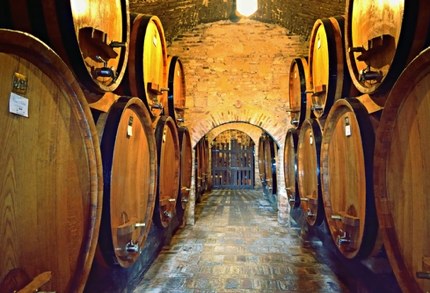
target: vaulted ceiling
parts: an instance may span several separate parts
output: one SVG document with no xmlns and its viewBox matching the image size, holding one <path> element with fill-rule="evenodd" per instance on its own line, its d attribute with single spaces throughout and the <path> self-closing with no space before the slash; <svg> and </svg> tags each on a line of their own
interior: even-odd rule
<svg viewBox="0 0 430 293">
<path fill-rule="evenodd" d="M 233 0 L 130 0 L 130 11 L 138 13 L 157 15 L 162 21 L 166 36 L 166 40 L 170 42 L 177 36 L 195 26 L 202 23 L 214 22 L 221 20 L 232 19 L 233 9 Z M 292 34 L 302 35 L 304 39 L 308 39 L 313 25 L 316 19 L 326 17 L 344 14 L 346 0 L 258 0 L 258 11 L 249 18 L 260 21 L 273 24 L 277 24 L 286 28 Z"/>
</svg>

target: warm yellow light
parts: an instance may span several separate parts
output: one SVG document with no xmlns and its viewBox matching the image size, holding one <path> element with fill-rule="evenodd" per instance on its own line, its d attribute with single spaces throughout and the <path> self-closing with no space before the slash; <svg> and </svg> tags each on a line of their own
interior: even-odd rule
<svg viewBox="0 0 430 293">
<path fill-rule="evenodd" d="M 258 0 L 237 0 L 237 10 L 241 15 L 245 16 L 249 16 L 256 12 L 258 8 Z"/>
</svg>

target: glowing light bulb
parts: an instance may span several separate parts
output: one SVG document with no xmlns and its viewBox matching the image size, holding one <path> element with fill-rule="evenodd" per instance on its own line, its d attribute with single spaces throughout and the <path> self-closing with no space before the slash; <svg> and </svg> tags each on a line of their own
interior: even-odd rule
<svg viewBox="0 0 430 293">
<path fill-rule="evenodd" d="M 258 7 L 258 0 L 237 0 L 237 11 L 242 15 L 247 17 L 251 15 L 257 11 Z"/>
</svg>

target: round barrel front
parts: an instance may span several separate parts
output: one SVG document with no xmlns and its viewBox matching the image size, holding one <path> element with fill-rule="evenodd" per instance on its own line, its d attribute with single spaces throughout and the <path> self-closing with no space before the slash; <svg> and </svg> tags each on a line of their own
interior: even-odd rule
<svg viewBox="0 0 430 293">
<path fill-rule="evenodd" d="M 129 267 L 137 260 L 143 247 L 151 226 L 155 202 L 157 162 L 156 146 L 153 134 L 151 117 L 140 99 L 120 97 L 111 107 L 108 113 L 101 114 L 98 118 L 97 125 L 101 141 L 104 175 L 104 199 L 102 221 L 99 244 L 105 261 L 110 265 L 119 265 L 123 267 Z"/>
<path fill-rule="evenodd" d="M 323 198 L 326 219 L 332 238 L 341 254 L 349 259 L 356 259 L 368 257 L 372 252 L 377 242 L 378 226 L 373 193 L 373 155 L 375 135 L 370 116 L 366 108 L 357 98 L 338 100 L 332 107 L 325 123 L 324 135 L 321 148 L 321 171 Z"/>
<path fill-rule="evenodd" d="M 301 207 L 306 216 L 306 219 L 310 226 L 320 225 L 324 218 L 324 211 L 322 201 L 322 194 L 320 180 L 320 154 L 322 138 L 322 130 L 320 125 L 316 119 L 309 119 L 304 121 L 300 130 L 299 137 L 297 154 L 298 166 L 298 182 Z"/>
<path fill-rule="evenodd" d="M 309 79 L 308 75 L 309 71 L 308 67 L 308 63 L 306 59 L 302 57 L 298 58 L 294 58 L 290 66 L 289 79 L 289 110 L 291 118 L 290 124 L 298 129 L 306 118 L 310 118 L 310 101 L 308 101 L 308 97 L 307 90 L 309 87 Z"/>
<path fill-rule="evenodd" d="M 384 245 L 394 273 L 403 291 L 408 292 L 430 292 L 430 246 L 428 242 L 430 233 L 430 196 L 428 196 L 430 167 L 430 122 L 428 118 L 430 109 L 430 49 L 426 49 L 408 66 L 395 84 L 387 99 L 378 129 L 375 150 L 375 168 L 374 172 L 376 205 L 380 227 L 383 233 Z"/>
<path fill-rule="evenodd" d="M 176 204 L 179 190 L 180 170 L 180 148 L 177 128 L 172 118 L 168 116 L 158 116 L 153 125 L 157 147 L 158 163 L 158 168 L 157 191 L 156 209 L 154 213 L 154 219 L 159 226 L 166 229 L 169 225 L 176 212 Z"/>
<path fill-rule="evenodd" d="M 185 209 L 189 200 L 190 193 L 192 174 L 192 155 L 191 138 L 188 129 L 184 127 L 178 128 L 180 149 L 181 159 L 180 157 L 181 166 L 180 171 L 181 169 L 180 176 L 180 205 L 179 205 L 182 210 L 186 210 Z"/>
<path fill-rule="evenodd" d="M 285 186 L 290 205 L 293 207 L 300 207 L 300 198 L 298 189 L 297 158 L 298 136 L 298 131 L 294 129 L 289 129 L 286 135 L 284 147 L 284 170 Z"/>
<path fill-rule="evenodd" d="M 99 94 L 117 89 L 124 75 L 128 58 L 129 30 L 130 26 L 128 0 L 116 0 L 104 1 L 100 0 L 82 1 L 57 1 L 53 0 L 25 1 L 21 0 L 15 1 L 10 0 L 4 8 L 9 7 L 9 11 L 4 12 L 10 14 L 11 21 L 10 27 L 19 30 L 31 33 L 46 42 L 68 63 L 83 86 L 89 91 L 86 95 L 88 100 L 93 102 L 99 98 Z"/>
<path fill-rule="evenodd" d="M 102 165 L 96 129 L 85 97 L 72 73 L 58 55 L 37 39 L 25 33 L 0 29 L 0 58 L 1 68 L 0 92 L 1 108 L 0 123 L 2 127 L 0 134 L 0 180 L 2 184 L 0 191 L 0 229 L 2 233 L 0 240 L 0 292 L 12 292 L 20 290 L 35 278 L 42 281 L 39 290 L 44 291 L 69 292 L 82 292 L 89 274 L 95 252 L 100 225 L 103 189 Z"/>
<path fill-rule="evenodd" d="M 423 49 L 429 45 L 430 20 L 430 2 L 426 0 L 410 1 L 382 1 L 366 0 L 358 1 L 351 0 L 347 2 L 345 34 L 346 59 L 350 75 L 355 86 L 362 93 L 375 94 L 388 92 L 406 65 Z"/>
<path fill-rule="evenodd" d="M 167 62 L 169 66 L 168 73 L 168 89 L 169 87 L 167 109 L 164 109 L 164 112 L 170 116 L 175 120 L 177 124 L 184 122 L 184 116 L 186 101 L 186 97 L 185 76 L 183 66 L 181 61 L 178 56 L 169 56 Z"/>
<path fill-rule="evenodd" d="M 350 78 L 346 68 L 343 43 L 343 27 L 344 21 L 343 17 L 318 19 L 315 23 L 312 30 L 309 47 L 309 68 L 310 88 L 312 104 L 311 108 L 315 117 L 319 118 L 327 115 L 331 107 L 336 100 L 350 94 L 351 87 Z"/>
<path fill-rule="evenodd" d="M 117 91 L 119 94 L 128 95 L 141 98 L 154 116 L 158 116 L 162 114 L 164 108 L 168 109 L 167 102 L 167 96 L 168 92 L 167 83 L 167 47 L 164 34 L 164 30 L 160 19 L 156 16 L 137 14 L 131 14 L 132 21 L 130 37 L 129 56 L 126 75 L 122 83 Z"/>
</svg>

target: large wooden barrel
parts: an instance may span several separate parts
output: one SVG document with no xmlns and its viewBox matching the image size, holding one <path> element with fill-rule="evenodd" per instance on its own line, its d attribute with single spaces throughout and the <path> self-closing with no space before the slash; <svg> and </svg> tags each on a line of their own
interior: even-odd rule
<svg viewBox="0 0 430 293">
<path fill-rule="evenodd" d="M 140 255 L 151 226 L 155 202 L 157 167 L 157 158 L 155 140 L 153 134 L 151 118 L 146 108 L 140 99 L 120 97 L 110 108 L 109 112 L 100 114 L 97 120 L 97 126 L 101 142 L 104 176 L 104 195 L 102 219 L 99 244 L 102 254 L 107 264 L 128 267 L 132 265 Z"/>
<path fill-rule="evenodd" d="M 157 196 L 154 215 L 155 222 L 162 228 L 167 228 L 169 225 L 176 212 L 176 204 L 179 191 L 180 175 L 180 150 L 178 132 L 175 123 L 171 117 L 163 115 L 157 117 L 153 122 L 153 126 L 157 147 L 158 165 Z"/>
<path fill-rule="evenodd" d="M 429 243 L 430 227 L 430 197 L 428 193 L 429 188 L 430 160 L 430 123 L 429 119 L 430 103 L 430 49 L 427 49 L 408 65 L 395 84 L 388 97 L 382 115 L 377 133 L 377 139 L 375 147 L 374 172 L 375 194 L 378 218 L 384 241 L 385 248 L 392 267 L 400 286 L 404 292 L 430 292 L 430 247 Z"/>
<path fill-rule="evenodd" d="M 160 19 L 156 16 L 131 13 L 131 26 L 129 54 L 127 69 L 126 74 L 121 84 L 117 89 L 117 93 L 141 98 L 154 116 L 158 116 L 162 114 L 163 108 L 167 108 L 167 96 L 168 92 L 167 83 L 167 47 L 163 27 Z"/>
<path fill-rule="evenodd" d="M 318 118 L 328 115 L 330 108 L 337 99 L 342 98 L 351 94 L 351 81 L 346 67 L 344 49 L 343 35 L 344 17 L 331 17 L 317 20 L 314 24 L 311 34 L 309 49 L 309 72 L 310 86 L 309 91 L 311 95 L 313 115 Z"/>
<path fill-rule="evenodd" d="M 349 98 L 336 101 L 330 111 L 324 126 L 324 134 L 321 147 L 321 179 L 324 207 L 326 219 L 331 236 L 341 254 L 348 259 L 362 259 L 367 257 L 374 251 L 381 247 L 378 238 L 378 224 L 374 200 L 373 185 L 373 154 L 376 128 L 381 108 L 374 104 L 368 95 L 357 98 Z"/>
<path fill-rule="evenodd" d="M 309 73 L 308 63 L 306 58 L 302 57 L 298 57 L 293 59 L 290 66 L 289 79 L 289 110 L 291 117 L 290 124 L 298 129 L 304 120 L 311 117 L 311 108 L 310 110 L 311 103 L 307 90 L 310 86 Z"/>
<path fill-rule="evenodd" d="M 259 153 L 262 157 L 259 160 L 259 166 L 261 163 L 262 173 L 260 170 L 260 177 L 262 178 L 263 190 L 266 195 L 273 195 L 277 193 L 277 175 L 276 168 L 277 148 L 276 144 L 272 138 L 266 133 L 263 133 L 260 138 L 259 147 Z"/>
<path fill-rule="evenodd" d="M 186 93 L 185 76 L 183 66 L 181 61 L 178 56 L 168 56 L 168 88 L 169 88 L 168 97 L 167 109 L 164 109 L 164 113 L 169 115 L 179 124 L 184 122 L 184 116 L 186 101 Z"/>
<path fill-rule="evenodd" d="M 263 135 L 259 137 L 258 148 L 258 164 L 259 176 L 264 190 L 265 186 L 265 176 L 266 178 L 265 172 L 266 174 L 265 165 L 264 146 L 265 137 Z"/>
<path fill-rule="evenodd" d="M 184 211 L 189 200 L 192 176 L 192 152 L 191 139 L 190 134 L 188 128 L 184 127 L 179 127 L 178 129 L 180 149 L 181 158 L 180 159 L 181 166 L 180 171 L 181 169 L 180 176 L 180 190 L 179 197 L 180 203 L 178 206 Z"/>
<path fill-rule="evenodd" d="M 206 137 L 204 137 L 196 144 L 195 149 L 196 153 L 195 160 L 196 178 L 195 176 L 196 190 L 196 197 L 200 197 L 207 189 L 207 182 L 209 163 L 209 150 L 208 143 Z"/>
<path fill-rule="evenodd" d="M 422 50 L 429 45 L 430 19 L 430 2 L 426 0 L 408 1 L 403 0 L 395 1 L 386 1 L 364 0 L 359 1 L 347 0 L 345 32 L 346 59 L 350 75 L 355 86 L 361 93 L 376 94 L 383 94 L 389 91 L 399 75 L 407 64 Z"/>
<path fill-rule="evenodd" d="M 84 88 L 88 90 L 86 97 L 91 103 L 99 98 L 99 94 L 116 89 L 124 76 L 128 57 L 129 30 L 130 26 L 128 0 L 90 0 L 76 1 L 36 0 L 32 1 L 20 0 L 7 0 L 1 9 L 8 16 L 1 24 L 7 27 L 28 32 L 40 38 L 53 48 L 73 70 Z"/>
<path fill-rule="evenodd" d="M 73 74 L 59 56 L 39 40 L 25 33 L 0 29 L 0 97 L 1 105 L 0 124 L 2 128 L 0 135 L 0 180 L 1 184 L 0 195 L 1 232 L 0 243 L 0 292 L 10 292 L 21 289 L 34 278 L 43 282 L 35 286 L 42 291 L 71 292 L 82 292 L 89 274 L 96 248 L 101 216 L 103 187 L 102 163 L 96 129 L 86 99 Z"/>
<path fill-rule="evenodd" d="M 300 199 L 298 185 L 297 153 L 298 143 L 298 132 L 295 128 L 290 128 L 287 132 L 285 140 L 284 149 L 284 172 L 285 186 L 290 205 L 293 207 L 300 207 Z"/>
<path fill-rule="evenodd" d="M 320 154 L 323 129 L 319 121 L 315 119 L 306 119 L 300 129 L 297 152 L 298 170 L 298 182 L 301 207 L 306 216 L 306 220 L 310 226 L 320 225 L 324 219 L 324 212 L 322 200 L 322 195 L 320 175 Z"/>
</svg>

